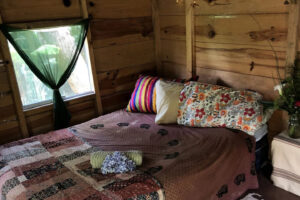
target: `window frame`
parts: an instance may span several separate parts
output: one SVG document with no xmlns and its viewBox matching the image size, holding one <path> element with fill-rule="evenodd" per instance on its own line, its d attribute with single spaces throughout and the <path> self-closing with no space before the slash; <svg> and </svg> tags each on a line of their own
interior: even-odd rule
<svg viewBox="0 0 300 200">
<path fill-rule="evenodd" d="M 51 100 L 46 100 L 44 101 L 40 101 L 42 102 L 34 103 L 29 105 L 21 106 L 23 107 L 23 111 L 29 111 L 37 108 L 44 107 L 51 105 L 53 105 L 53 101 Z M 65 101 L 69 101 L 82 98 L 85 97 L 95 95 L 95 92 L 89 91 L 91 92 L 87 92 L 80 94 L 68 97 L 62 96 L 63 100 Z"/>
<path fill-rule="evenodd" d="M 93 90 L 93 91 L 86 92 L 68 97 L 62 96 L 62 97 L 65 102 L 74 100 L 79 99 L 84 97 L 96 95 L 95 81 L 93 73 L 93 61 L 91 60 L 90 45 L 88 38 L 88 34 L 85 40 L 84 45 L 88 45 L 85 47 L 83 47 L 81 51 L 86 51 L 87 55 L 88 55 L 89 61 L 88 65 L 90 74 L 89 74 L 93 84 L 91 85 Z M 45 24 L 40 22 L 36 22 L 31 26 L 26 23 L 22 23 L 12 24 L 10 25 L 15 26 L 20 28 L 29 29 L 49 28 L 58 27 L 69 26 L 75 23 L 80 20 L 57 20 L 59 21 L 50 22 Z M 48 106 L 53 105 L 53 100 L 51 99 L 42 101 L 28 105 L 25 105 L 24 106 L 20 95 L 20 97 L 22 110 L 24 112 Z M 10 50 L 9 45 L 7 46 L 8 48 L 9 54 L 11 58 L 12 63 L 11 64 L 13 69 L 13 73 L 16 74 L 15 69 Z M 15 79 L 17 86 L 18 91 L 19 89 L 19 84 L 17 79 Z M 9 42 L 6 38 L 7 44 L 9 44 Z"/>
</svg>

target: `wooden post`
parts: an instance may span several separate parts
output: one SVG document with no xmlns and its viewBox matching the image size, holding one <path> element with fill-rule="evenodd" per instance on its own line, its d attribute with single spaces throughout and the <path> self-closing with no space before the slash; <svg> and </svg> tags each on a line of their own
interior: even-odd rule
<svg viewBox="0 0 300 200">
<path fill-rule="evenodd" d="M 161 53 L 160 28 L 160 20 L 159 13 L 158 0 L 152 0 L 152 19 L 154 35 L 155 53 L 156 68 L 159 75 L 162 75 L 163 71 L 162 73 L 161 54 Z"/>
<path fill-rule="evenodd" d="M 186 25 L 186 67 L 188 72 L 193 76 L 195 73 L 195 68 L 194 70 L 195 65 L 195 61 L 194 42 L 194 0 L 185 0 L 185 7 Z"/>
<path fill-rule="evenodd" d="M 3 34 L 4 33 L 0 33 L 0 42 L 2 54 L 3 54 L 3 58 L 7 63 L 5 64 L 7 68 L 9 77 L 10 85 L 13 95 L 15 103 L 18 118 L 19 124 L 21 131 L 22 137 L 25 138 L 29 137 L 28 129 L 27 126 L 24 114 L 23 109 L 22 103 L 19 90 L 17 83 L 16 76 L 13 67 L 12 59 L 9 51 L 8 42 L 6 38 Z M 0 15 L 0 24 L 2 24 L 2 18 Z"/>
<path fill-rule="evenodd" d="M 103 110 L 102 105 L 100 92 L 99 85 L 95 63 L 94 53 L 93 48 L 91 37 L 91 34 L 90 27 L 87 34 L 87 40 L 88 42 L 91 65 L 91 68 L 93 77 L 95 93 L 97 106 L 98 115 L 102 115 L 103 114 Z M 80 0 L 82 11 L 83 18 L 86 19 L 89 17 L 86 0 Z"/>
<path fill-rule="evenodd" d="M 297 42 L 298 44 L 299 23 L 300 5 L 300 1 L 298 0 L 296 1 L 291 1 L 291 3 L 289 6 L 289 11 L 288 28 L 287 45 L 286 65 L 285 75 L 288 76 L 288 74 L 292 72 L 292 68 L 291 68 L 294 64 L 294 62 L 297 56 L 297 46 L 298 48 Z"/>
</svg>

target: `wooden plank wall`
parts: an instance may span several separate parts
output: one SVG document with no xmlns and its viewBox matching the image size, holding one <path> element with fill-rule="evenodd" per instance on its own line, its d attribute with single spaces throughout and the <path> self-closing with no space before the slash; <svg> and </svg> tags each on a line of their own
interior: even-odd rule
<svg viewBox="0 0 300 200">
<path fill-rule="evenodd" d="M 151 0 L 87 0 L 89 14 L 92 19 L 91 26 L 92 47 L 95 55 L 95 62 L 104 114 L 124 107 L 127 103 L 139 73 L 156 73 L 155 63 L 161 63 L 160 69 L 165 77 L 189 78 L 191 74 L 186 67 L 187 58 L 186 53 L 186 16 L 184 4 L 175 4 L 176 0 L 157 0 L 154 7 L 159 9 L 153 12 Z M 267 100 L 274 99 L 276 93 L 272 90 L 278 76 L 276 65 L 280 67 L 279 74 L 283 73 L 286 56 L 288 19 L 288 6 L 285 0 L 197 0 L 198 5 L 194 9 L 194 44 L 195 73 L 200 76 L 200 81 L 214 83 L 222 83 L 237 88 L 248 88 L 262 93 Z M 76 18 L 82 17 L 79 0 L 71 0 L 71 7 L 66 7 L 62 4 L 62 0 L 2 0 L 0 4 L 0 10 L 4 23 L 11 23 Z M 15 140 L 21 137 L 19 124 L 5 66 L 0 65 L 0 92 L 9 94 L 0 97 L 0 143 Z M 43 133 L 52 129 L 52 113 L 50 105 L 25 112 L 25 116 L 29 133 L 33 135 Z M 67 103 L 73 117 L 72 124 L 83 122 L 96 116 L 95 101 L 95 96 L 91 95 L 77 100 L 72 100 Z M 283 113 L 276 113 L 270 127 L 274 131 L 279 131 L 284 127 L 283 123 L 275 123 L 282 119 Z M 160 26 L 159 41 L 154 42 L 154 38 L 152 17 L 160 21 L 154 26 Z M 159 49 L 155 49 L 154 43 L 159 44 Z M 158 51 L 161 55 L 155 55 Z M 155 12 L 155 17 L 151 16 Z"/>
<path fill-rule="evenodd" d="M 200 81 L 211 83 L 221 83 L 236 88 L 245 88 L 258 91 L 263 94 L 266 100 L 271 100 L 275 98 L 276 94 L 273 89 L 279 75 L 283 76 L 286 58 L 288 23 L 288 9 L 289 5 L 286 5 L 284 0 L 267 0 L 263 1 L 257 0 L 196 0 L 197 5 L 194 9 L 194 41 L 196 69 L 195 73 L 199 76 Z M 184 2 L 176 5 L 175 0 L 159 0 L 160 25 L 161 24 L 162 67 L 166 76 L 181 76 L 185 77 L 190 76 L 186 67 L 186 29 L 185 18 L 186 16 Z M 282 113 L 276 113 L 271 121 L 270 128 L 270 132 L 278 132 L 285 128 L 286 124 L 282 123 Z M 277 64 L 280 68 L 279 73 L 276 68 Z"/>
<path fill-rule="evenodd" d="M 4 143 L 11 141 L 16 140 L 21 138 L 20 129 L 16 110 L 12 92 L 10 85 L 9 79 L 8 72 L 4 64 L 0 64 L 0 130 L 1 142 Z M 1 54 L 0 55 L 0 63 L 3 63 L 4 61 Z"/>
<path fill-rule="evenodd" d="M 117 109 L 122 108 L 127 105 L 131 93 L 137 78 L 140 73 L 155 73 L 155 67 L 154 44 L 153 36 L 152 13 L 152 7 L 151 0 L 107 0 L 103 1 L 89 1 L 89 12 L 93 19 L 91 27 L 97 72 L 102 99 L 104 114 Z"/>
<path fill-rule="evenodd" d="M 155 73 L 154 38 L 153 40 L 152 9 L 151 0 L 104 0 L 100 1 L 92 0 L 87 0 L 89 14 L 92 19 L 90 29 L 91 27 L 92 46 L 94 50 L 96 68 L 104 114 L 124 107 L 128 102 L 138 74 L 143 73 Z M 81 18 L 82 14 L 81 8 L 79 0 L 71 0 L 71 7 L 65 7 L 62 0 L 28 0 L 24 1 L 14 0 L 4 0 L 0 2 L 0 10 L 4 23 L 12 23 L 60 19 Z M 5 67 L 0 65 L 0 94 L 8 92 L 8 95 L 4 97 L 0 96 L 0 143 L 4 143 L 21 138 L 21 135 L 18 121 L 16 117 L 15 107 Z M 52 106 L 44 106 L 44 107 L 33 109 L 25 112 L 25 116 L 28 130 L 31 136 L 47 132 L 53 129 Z M 77 124 L 93 118 L 97 116 L 95 95 L 85 97 L 68 101 L 67 105 L 73 117 L 70 124 Z M 10 122 L 3 122 L 6 120 L 14 120 Z"/>
</svg>

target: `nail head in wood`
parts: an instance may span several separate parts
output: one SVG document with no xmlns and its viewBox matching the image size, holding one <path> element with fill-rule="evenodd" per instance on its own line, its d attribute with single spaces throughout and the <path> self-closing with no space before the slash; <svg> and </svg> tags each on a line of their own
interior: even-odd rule
<svg viewBox="0 0 300 200">
<path fill-rule="evenodd" d="M 216 34 L 217 33 L 213 30 L 212 30 L 208 32 L 208 37 L 210 38 L 214 38 Z"/>
<path fill-rule="evenodd" d="M 1 61 L 0 64 L 3 65 L 8 65 L 9 63 L 9 61 Z"/>
<path fill-rule="evenodd" d="M 250 71 L 253 71 L 255 65 L 256 64 L 252 61 L 250 65 L 251 67 L 250 66 Z"/>
<path fill-rule="evenodd" d="M 71 0 L 63 0 L 63 3 L 65 7 L 70 7 L 71 5 Z"/>
<path fill-rule="evenodd" d="M 95 6 L 94 2 L 90 1 L 89 3 L 90 7 L 94 7 Z"/>
<path fill-rule="evenodd" d="M 199 4 L 195 1 L 193 1 L 192 6 L 193 8 L 194 6 L 194 8 L 198 6 L 199 8 Z"/>
</svg>

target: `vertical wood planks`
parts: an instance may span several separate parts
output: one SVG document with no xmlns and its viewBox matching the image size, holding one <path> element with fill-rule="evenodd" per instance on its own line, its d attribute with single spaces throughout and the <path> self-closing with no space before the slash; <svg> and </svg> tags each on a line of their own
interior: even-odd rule
<svg viewBox="0 0 300 200">
<path fill-rule="evenodd" d="M 13 69 L 12 60 L 9 51 L 8 43 L 5 37 L 1 32 L 0 35 L 0 40 L 1 50 L 3 55 L 3 59 L 9 62 L 6 64 L 7 70 L 8 68 L 9 79 L 14 98 L 14 101 L 17 112 L 19 122 L 23 138 L 29 137 L 29 135 L 25 118 L 23 111 L 22 103 L 21 100 L 19 90 L 17 83 L 16 77 Z M 0 15 L 0 24 L 2 24 L 2 18 Z"/>
<path fill-rule="evenodd" d="M 99 87 L 99 83 L 98 81 L 96 68 L 95 63 L 94 53 L 92 45 L 92 41 L 90 28 L 89 28 L 87 36 L 88 45 L 89 47 L 90 59 L 92 71 L 94 85 L 97 107 L 98 115 L 102 115 L 103 111 L 102 105 L 100 92 Z M 89 17 L 88 12 L 86 0 L 80 0 L 82 15 L 84 19 L 87 19 Z"/>
<path fill-rule="evenodd" d="M 298 40 L 299 26 L 300 2 L 299 0 L 295 1 L 291 1 L 291 3 L 289 9 L 288 29 L 287 44 L 286 66 L 286 75 L 291 72 L 291 68 L 293 65 L 297 55 L 297 46 Z"/>
<path fill-rule="evenodd" d="M 194 4 L 194 0 L 185 0 L 185 8 L 186 26 L 186 63 L 187 71 L 192 75 L 194 75 L 195 60 L 194 51 Z"/>
<path fill-rule="evenodd" d="M 155 47 L 154 45 L 155 51 L 155 59 L 157 72 L 160 76 L 162 73 L 161 54 L 161 48 L 160 25 L 160 21 L 158 4 L 158 0 L 152 0 L 152 18 L 154 34 L 154 41 Z"/>
</svg>

